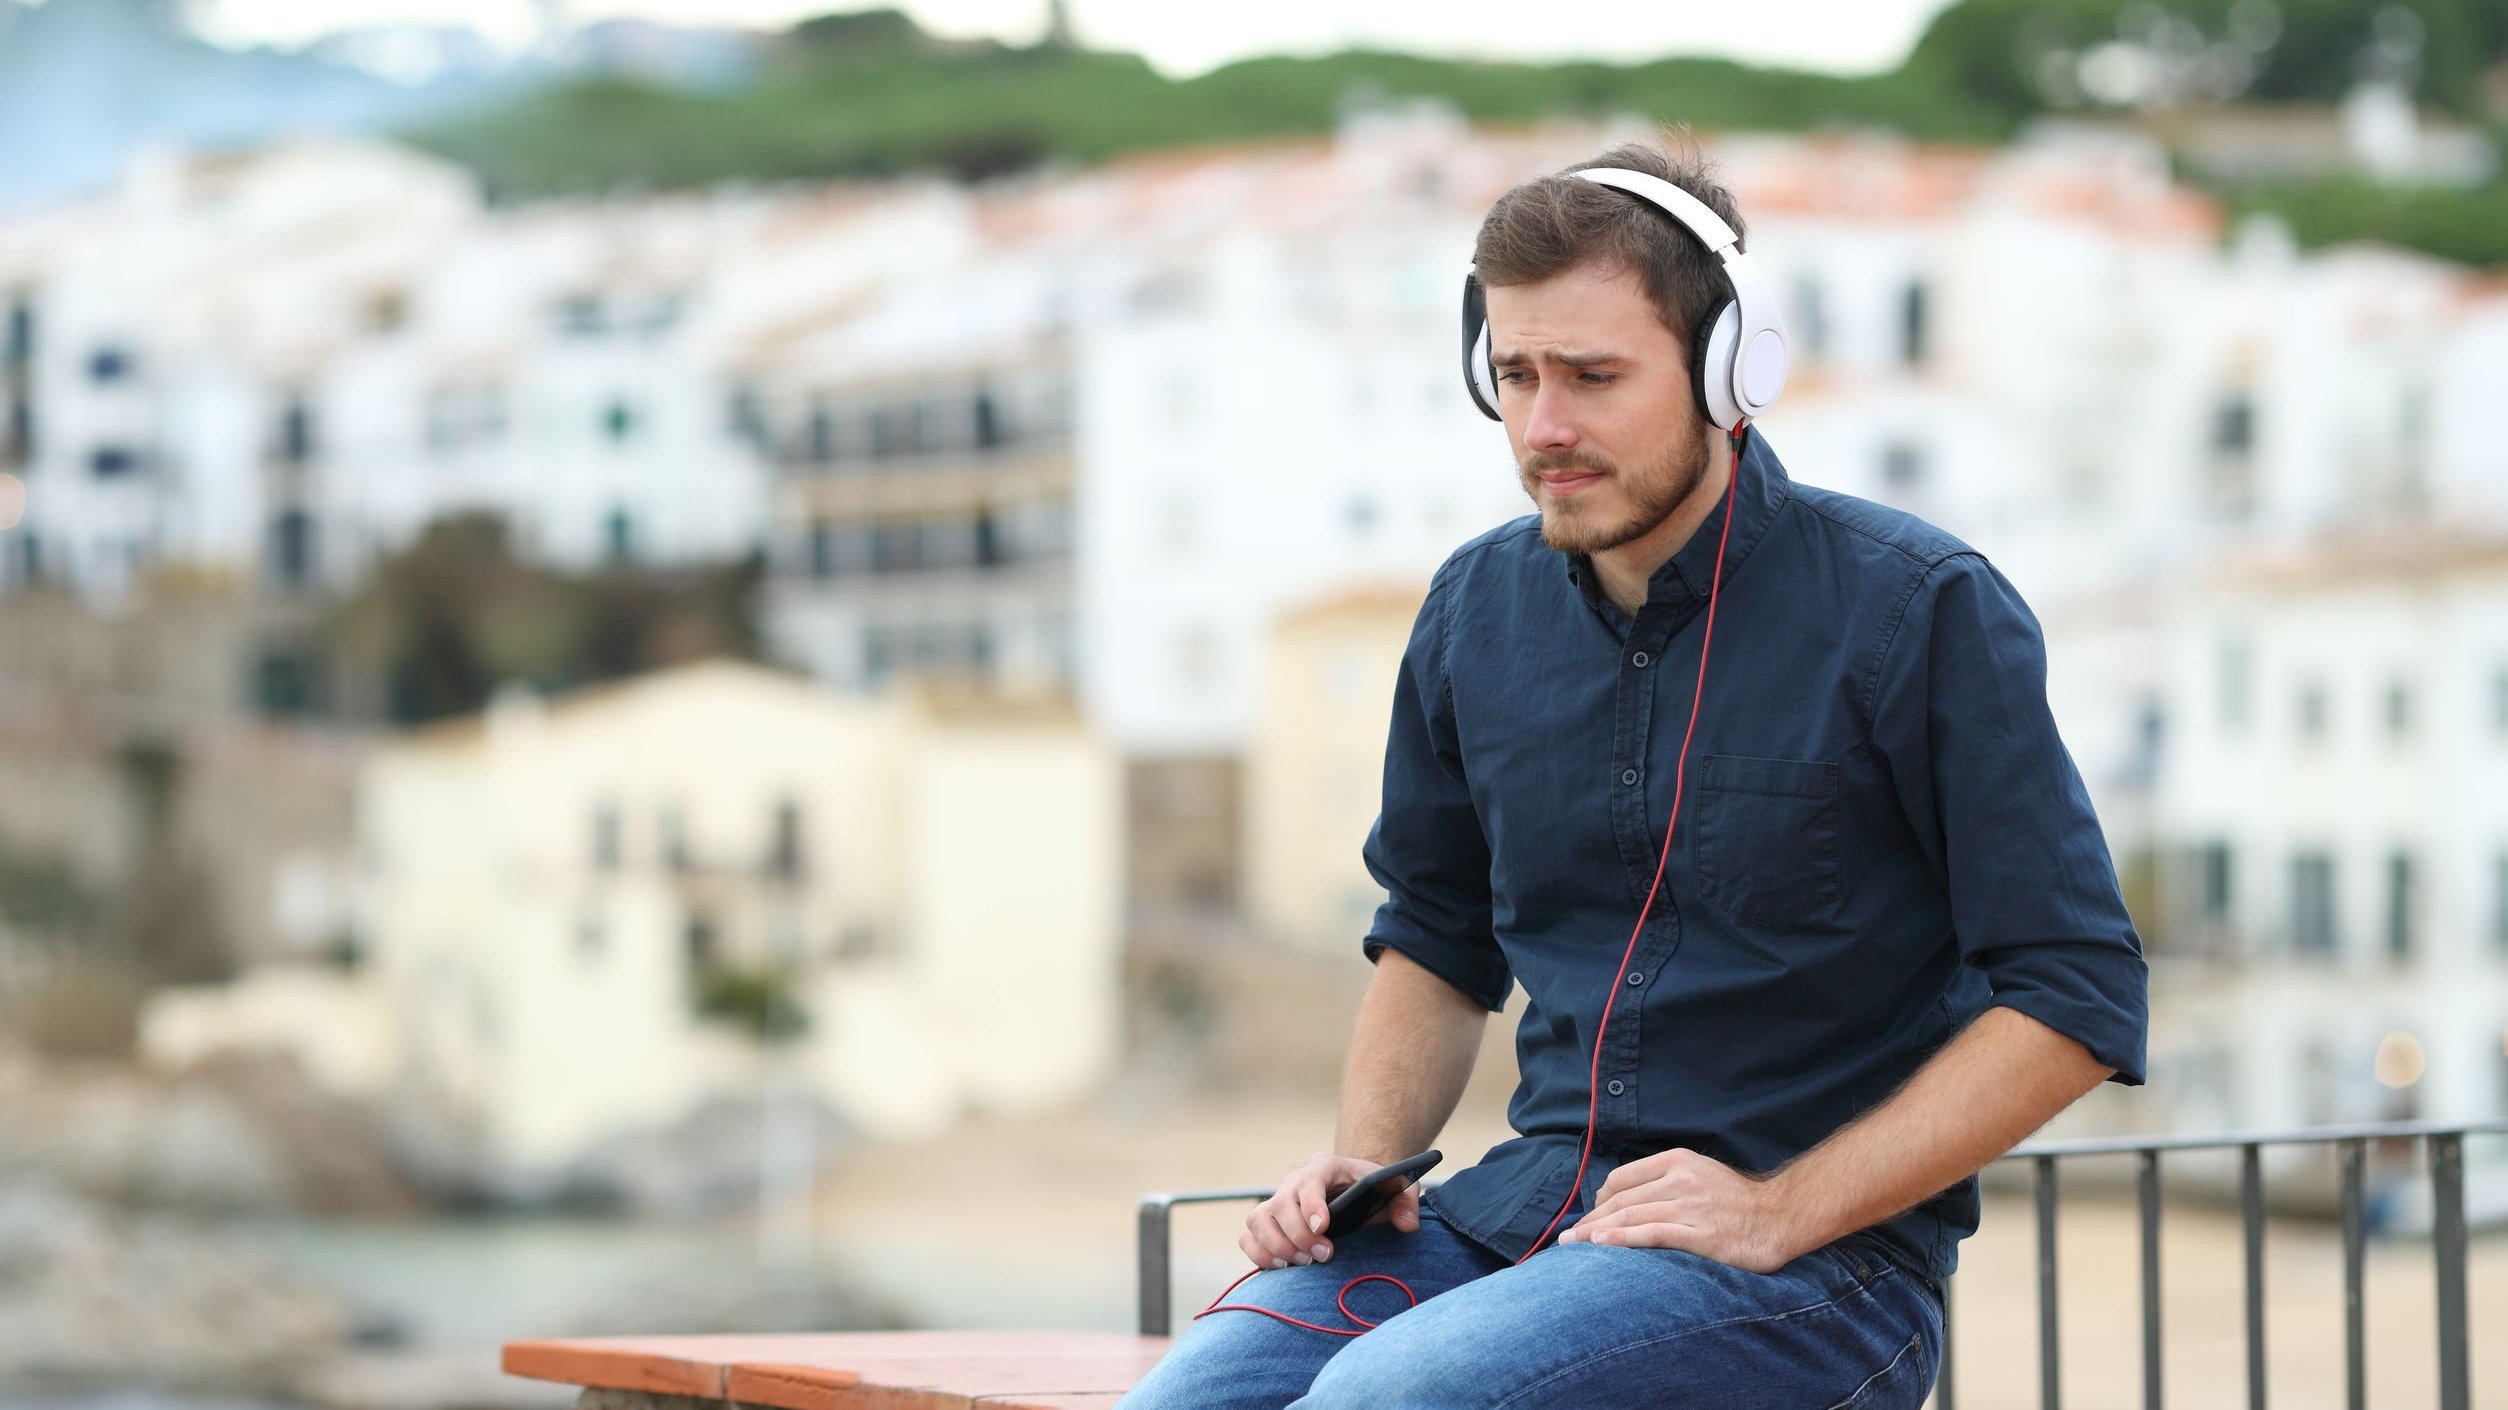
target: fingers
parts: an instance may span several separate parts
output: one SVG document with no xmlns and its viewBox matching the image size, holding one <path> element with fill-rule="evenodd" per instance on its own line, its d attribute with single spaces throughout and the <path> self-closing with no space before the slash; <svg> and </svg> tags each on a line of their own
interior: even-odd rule
<svg viewBox="0 0 2508 1410">
<path fill-rule="evenodd" d="M 1327 1219 L 1329 1195 L 1336 1182 L 1344 1187 L 1365 1169 L 1342 1169 L 1357 1163 L 1320 1151 L 1301 1166 L 1291 1171 L 1278 1190 L 1250 1213 L 1240 1247 L 1258 1267 L 1275 1268 L 1307 1264 L 1329 1258 L 1330 1242 L 1321 1232 Z"/>
<path fill-rule="evenodd" d="M 1642 1246 L 1680 1246 L 1667 1244 L 1641 1243 L 1633 1236 L 1637 1230 L 1656 1227 L 1691 1228 L 1685 1221 L 1698 1217 L 1695 1209 L 1679 1200 L 1631 1204 L 1611 1213 L 1591 1215 L 1561 1235 L 1561 1242 L 1621 1243 Z"/>
</svg>

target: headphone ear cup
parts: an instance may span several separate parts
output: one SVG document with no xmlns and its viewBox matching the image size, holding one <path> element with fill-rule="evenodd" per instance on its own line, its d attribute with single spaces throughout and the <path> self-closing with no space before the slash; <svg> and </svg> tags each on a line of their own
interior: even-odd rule
<svg viewBox="0 0 2508 1410">
<path fill-rule="evenodd" d="M 1701 414 L 1718 427 L 1730 430 L 1741 422 L 1744 415 L 1734 396 L 1734 365 L 1738 347 L 1741 319 L 1739 302 L 1728 297 L 1698 321 L 1691 340 L 1690 359 L 1694 400 Z"/>
<path fill-rule="evenodd" d="M 1475 272 L 1467 272 L 1462 299 L 1462 369 L 1467 390 L 1476 406 L 1491 420 L 1503 420 L 1498 403 L 1498 390 L 1490 360 L 1490 333 L 1487 325 L 1484 294 Z"/>
</svg>

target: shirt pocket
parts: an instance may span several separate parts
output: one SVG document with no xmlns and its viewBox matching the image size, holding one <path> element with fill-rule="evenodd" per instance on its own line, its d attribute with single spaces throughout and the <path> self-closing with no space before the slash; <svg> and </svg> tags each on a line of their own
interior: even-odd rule
<svg viewBox="0 0 2508 1410">
<path fill-rule="evenodd" d="M 1693 867 L 1700 897 L 1748 923 L 1776 928 L 1807 919 L 1839 902 L 1842 890 L 1839 857 L 1841 768 L 1837 763 L 1709 755 L 1701 763 Z"/>
</svg>

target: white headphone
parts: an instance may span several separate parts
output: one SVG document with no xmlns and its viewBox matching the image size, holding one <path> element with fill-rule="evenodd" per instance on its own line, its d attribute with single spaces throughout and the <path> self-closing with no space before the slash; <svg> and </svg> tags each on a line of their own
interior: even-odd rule
<svg viewBox="0 0 2508 1410">
<path fill-rule="evenodd" d="M 1704 203 L 1672 183 L 1641 172 L 1617 168 L 1589 168 L 1570 173 L 1576 177 L 1621 190 L 1663 211 L 1701 240 L 1718 260 L 1733 295 L 1700 320 L 1690 347 L 1693 388 L 1699 408 L 1717 427 L 1730 431 L 1764 413 L 1778 399 L 1788 376 L 1788 356 L 1783 325 L 1769 287 L 1732 229 Z M 1463 356 L 1465 380 L 1475 405 L 1492 420 L 1501 420 L 1483 289 L 1475 270 L 1466 273 L 1463 303 Z"/>
</svg>

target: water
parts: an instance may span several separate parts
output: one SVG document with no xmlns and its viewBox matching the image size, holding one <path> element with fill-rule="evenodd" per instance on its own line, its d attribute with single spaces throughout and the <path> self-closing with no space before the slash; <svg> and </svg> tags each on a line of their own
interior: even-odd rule
<svg viewBox="0 0 2508 1410">
<path fill-rule="evenodd" d="M 423 1346 L 492 1346 L 522 1338 L 679 1330 L 667 1324 L 670 1304 L 734 1298 L 757 1278 L 752 1227 L 738 1219 L 700 1223 L 533 1217 L 280 1221 L 245 1226 L 238 1231 L 311 1283 L 331 1291 L 404 1343 Z"/>
</svg>

